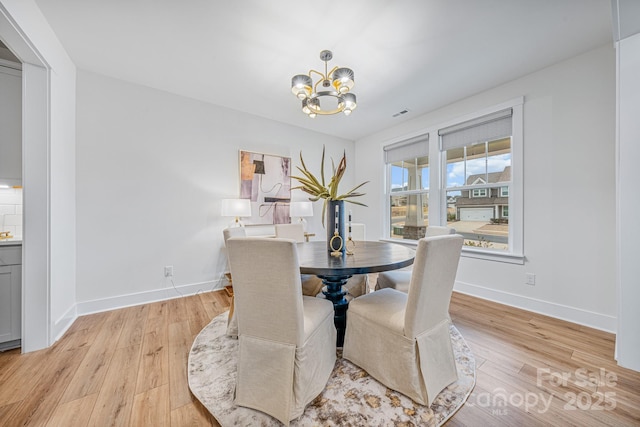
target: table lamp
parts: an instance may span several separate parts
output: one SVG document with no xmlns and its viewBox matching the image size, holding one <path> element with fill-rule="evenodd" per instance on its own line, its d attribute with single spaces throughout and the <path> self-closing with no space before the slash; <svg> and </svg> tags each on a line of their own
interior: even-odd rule
<svg viewBox="0 0 640 427">
<path fill-rule="evenodd" d="M 251 204 L 250 199 L 222 199 L 221 215 L 228 217 L 235 217 L 235 221 L 228 226 L 231 227 L 241 227 L 245 225 L 240 221 L 240 217 L 251 217 Z"/>
<path fill-rule="evenodd" d="M 290 218 L 299 217 L 299 222 L 303 224 L 303 229 L 306 233 L 307 229 L 307 222 L 304 217 L 313 217 L 313 207 L 312 202 L 308 201 L 302 201 L 298 202 L 290 202 Z"/>
</svg>

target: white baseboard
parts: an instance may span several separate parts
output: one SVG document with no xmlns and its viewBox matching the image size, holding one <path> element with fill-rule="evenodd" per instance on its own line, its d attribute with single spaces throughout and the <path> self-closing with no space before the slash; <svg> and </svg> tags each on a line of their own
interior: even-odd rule
<svg viewBox="0 0 640 427">
<path fill-rule="evenodd" d="M 616 333 L 617 327 L 617 319 L 616 317 L 593 312 L 573 307 L 510 293 L 463 282 L 456 281 L 454 291 L 526 310 L 597 329 L 612 333 Z"/>
<path fill-rule="evenodd" d="M 222 279 L 213 281 L 191 284 L 176 286 L 176 288 L 170 287 L 130 294 L 122 295 L 90 301 L 79 302 L 76 304 L 77 316 L 85 315 L 100 312 L 132 306 L 149 303 L 192 295 L 202 292 L 206 292 L 222 288 L 226 284 L 226 280 Z"/>
<path fill-rule="evenodd" d="M 51 331 L 51 335 L 53 338 L 53 342 L 55 342 L 62 337 L 62 335 L 66 332 L 76 319 L 78 317 L 77 308 L 77 304 L 75 304 L 66 311 L 54 324 Z"/>
</svg>

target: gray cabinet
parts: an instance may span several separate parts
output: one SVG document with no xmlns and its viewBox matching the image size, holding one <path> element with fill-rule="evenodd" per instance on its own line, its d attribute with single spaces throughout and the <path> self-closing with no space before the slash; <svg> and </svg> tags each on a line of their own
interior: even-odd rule
<svg viewBox="0 0 640 427">
<path fill-rule="evenodd" d="M 21 330 L 21 275 L 22 271 L 21 258 L 21 246 L 17 245 L 10 246 L 0 246 L 0 350 L 16 347 L 20 346 Z"/>
<path fill-rule="evenodd" d="M 21 185 L 22 167 L 22 84 L 21 71 L 16 69 L 4 66 L 0 64 L 0 185 L 5 184 L 10 186 Z"/>
</svg>

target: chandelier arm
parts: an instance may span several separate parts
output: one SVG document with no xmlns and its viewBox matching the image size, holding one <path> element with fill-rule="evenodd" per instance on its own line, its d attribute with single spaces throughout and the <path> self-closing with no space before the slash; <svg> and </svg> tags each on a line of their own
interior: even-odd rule
<svg viewBox="0 0 640 427">
<path fill-rule="evenodd" d="M 318 74 L 321 78 L 321 80 L 325 80 L 327 77 L 323 74 L 320 72 L 313 69 L 311 69 L 308 74 L 310 78 L 311 77 L 312 79 L 311 74 L 314 73 Z"/>
<path fill-rule="evenodd" d="M 317 87 L 319 84 L 325 81 L 325 79 L 321 79 L 319 80 L 314 84 L 313 89 L 313 93 L 317 93 L 318 92 Z"/>
<path fill-rule="evenodd" d="M 339 66 L 335 66 L 327 75 L 327 79 L 329 80 L 335 71 L 339 68 L 340 68 Z"/>
</svg>

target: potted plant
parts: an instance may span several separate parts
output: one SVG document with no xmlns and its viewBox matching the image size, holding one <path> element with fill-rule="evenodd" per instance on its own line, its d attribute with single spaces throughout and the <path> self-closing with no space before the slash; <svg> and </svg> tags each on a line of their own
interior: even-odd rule
<svg viewBox="0 0 640 427">
<path fill-rule="evenodd" d="M 315 175 L 309 171 L 300 152 L 300 159 L 301 167 L 296 167 L 302 174 L 302 176 L 291 176 L 302 184 L 292 189 L 299 189 L 310 195 L 309 200 L 313 202 L 324 198 L 322 212 L 322 224 L 325 225 L 325 213 L 327 217 L 327 242 L 329 242 L 336 231 L 337 231 L 344 241 L 344 202 L 365 206 L 366 205 L 351 198 L 363 196 L 365 193 L 355 191 L 369 182 L 367 180 L 345 193 L 339 194 L 338 186 L 346 170 L 346 153 L 345 151 L 337 167 L 331 158 L 332 168 L 332 176 L 327 184 L 324 171 L 325 151 L 324 145 L 323 147 L 320 169 L 320 179 L 317 179 Z M 336 218 L 338 224 L 336 227 Z"/>
</svg>

